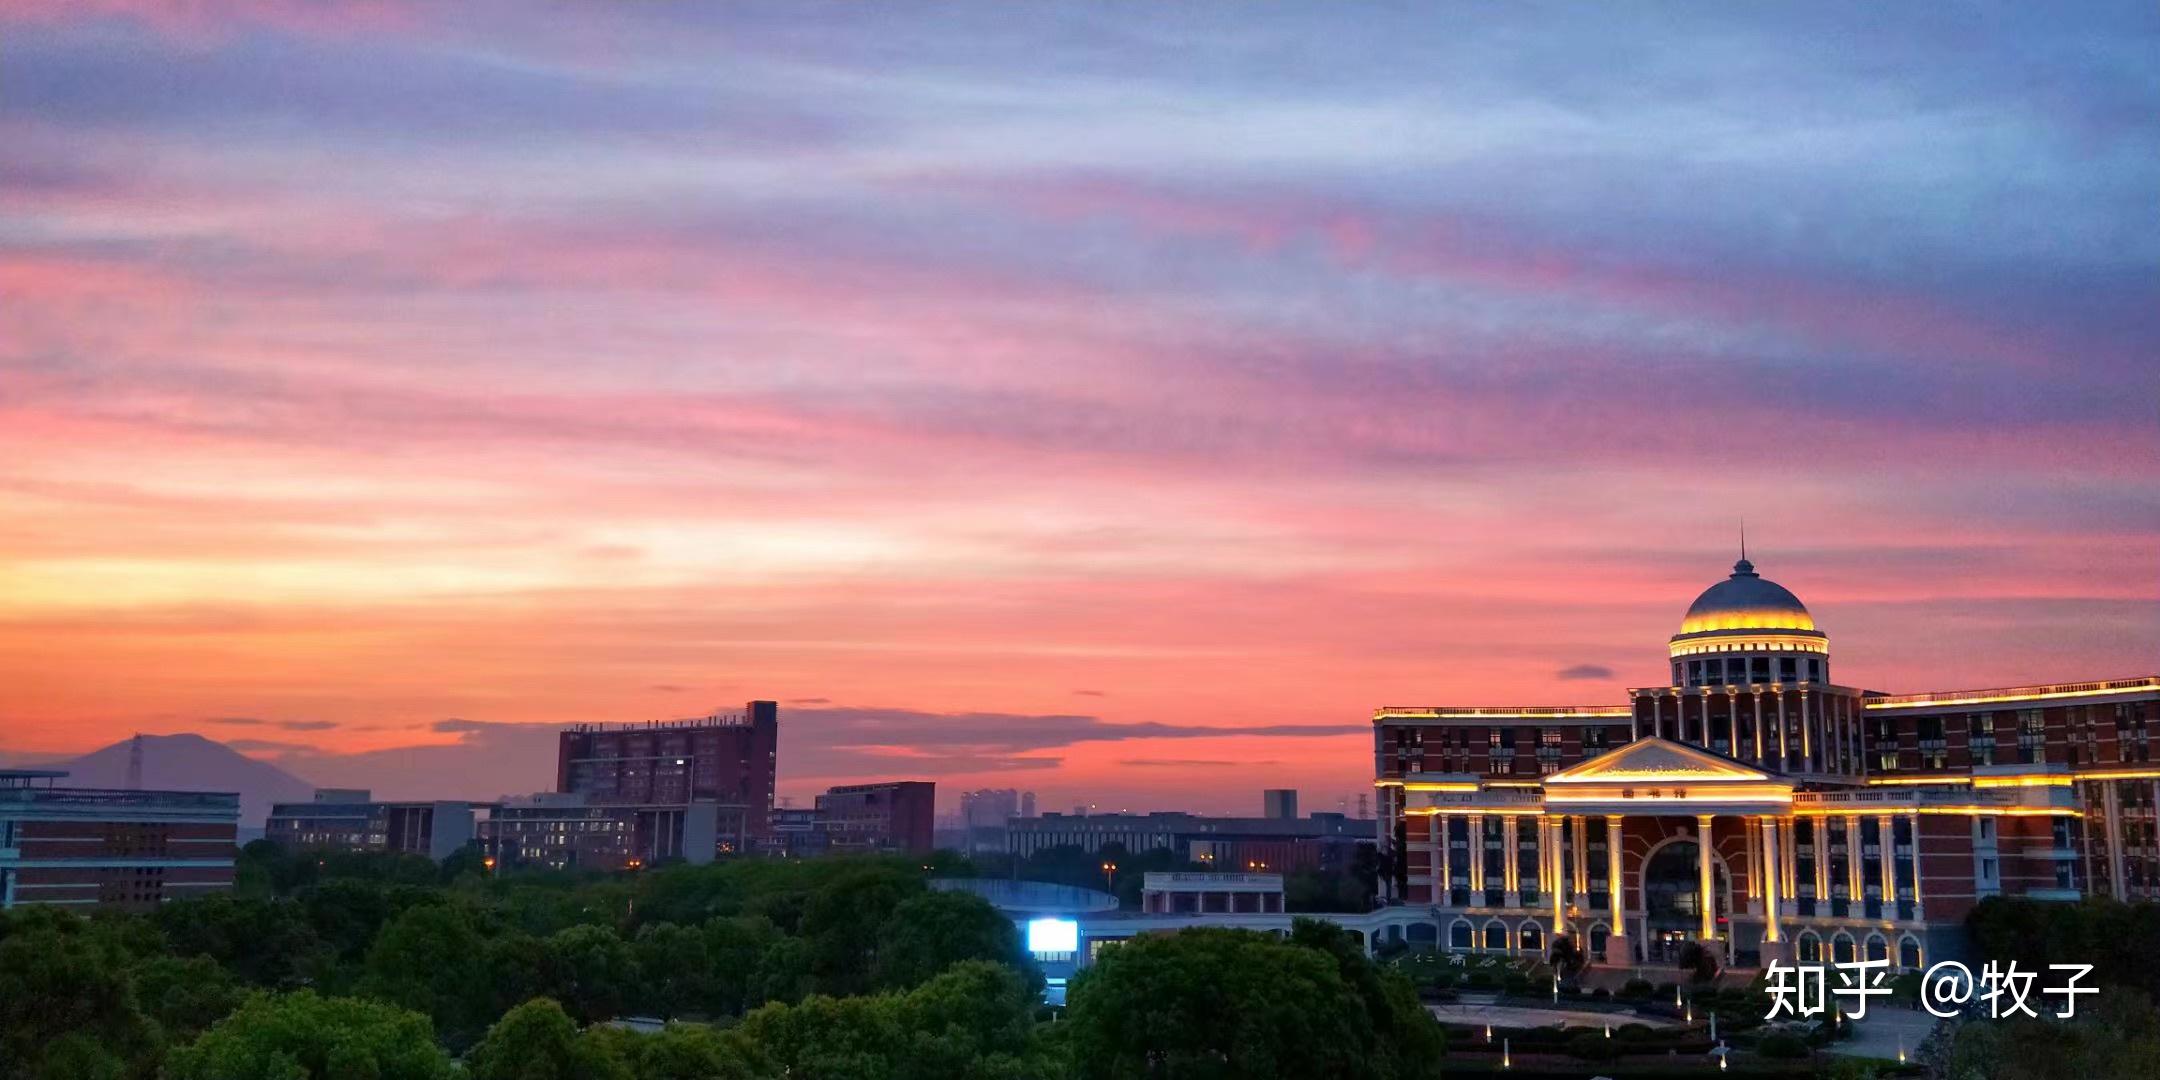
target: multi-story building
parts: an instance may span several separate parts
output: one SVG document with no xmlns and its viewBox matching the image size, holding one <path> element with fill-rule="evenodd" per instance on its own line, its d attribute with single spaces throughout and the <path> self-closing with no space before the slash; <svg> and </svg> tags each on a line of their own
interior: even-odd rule
<svg viewBox="0 0 2160 1080">
<path fill-rule="evenodd" d="M 232 793 L 67 788 L 55 785 L 65 770 L 0 770 L 0 909 L 31 903 L 146 911 L 167 900 L 229 890 L 233 882 L 239 797 Z"/>
<path fill-rule="evenodd" d="M 770 853 L 784 857 L 810 857 L 825 854 L 829 848 L 828 837 L 821 813 L 813 808 L 781 807 L 775 809 L 769 849 Z"/>
<path fill-rule="evenodd" d="M 2160 772 L 2150 761 L 2148 732 L 2160 730 L 2160 677 L 1892 696 L 1831 682 L 1829 639 L 1794 594 L 1760 577 L 1745 558 L 1692 604 L 1668 646 L 1670 684 L 1632 689 L 1624 705 L 1379 709 L 1373 718 L 1382 841 L 1402 856 L 1402 903 L 1430 906 L 1439 944 L 1454 948 L 1538 953 L 1564 933 L 1615 964 L 1665 959 L 1690 940 L 1710 943 L 1732 963 L 1880 958 L 1907 969 L 1960 951 L 1962 918 L 1982 896 L 2154 898 L 2160 882 L 2154 815 Z"/>
<path fill-rule="evenodd" d="M 720 847 L 716 835 L 719 808 L 710 803 L 664 806 L 594 804 L 577 793 L 542 793 L 496 805 L 479 829 L 482 846 L 497 867 L 532 866 L 560 869 L 620 870 L 641 868 L 674 858 L 700 864 L 712 861 Z"/>
<path fill-rule="evenodd" d="M 1140 911 L 1155 914 L 1269 914 L 1284 912 L 1284 877 L 1277 873 L 1216 872 L 1150 872 L 1143 875 Z"/>
<path fill-rule="evenodd" d="M 640 806 L 661 814 L 671 810 L 701 820 L 710 811 L 717 854 L 732 854 L 761 849 L 770 835 L 777 761 L 777 703 L 752 700 L 743 713 L 658 723 L 614 725 L 580 724 L 563 731 L 559 737 L 557 792 L 579 794 L 594 806 Z"/>
<path fill-rule="evenodd" d="M 1034 793 L 1007 789 L 985 789 L 961 793 L 959 800 L 960 833 L 956 838 L 959 849 L 971 854 L 992 852 L 1001 853 L 1006 849 L 1006 839 L 1010 823 L 1015 818 L 1034 816 Z"/>
<path fill-rule="evenodd" d="M 1111 844 L 1131 853 L 1168 849 L 1185 861 L 1226 872 L 1270 871 L 1280 873 L 1348 868 L 1358 847 L 1371 844 L 1373 822 L 1352 820 L 1336 813 L 1317 813 L 1305 818 L 1246 818 L 1208 817 L 1177 812 L 1157 812 L 1145 814 L 1051 814 L 1011 823 L 1007 853 L 1022 859 L 1057 847 L 1075 847 L 1094 854 Z"/>
<path fill-rule="evenodd" d="M 901 781 L 838 786 L 817 797 L 816 806 L 828 848 L 835 853 L 883 851 L 925 854 L 933 850 L 935 784 L 927 781 Z"/>
<path fill-rule="evenodd" d="M 476 810 L 488 808 L 491 804 L 462 801 L 375 802 L 370 791 L 362 789 L 318 789 L 310 802 L 273 804 L 266 822 L 264 837 L 294 850 L 416 854 L 440 861 L 477 840 Z"/>
<path fill-rule="evenodd" d="M 1298 795 L 1296 789 L 1265 789 L 1262 793 L 1262 816 L 1271 819 L 1294 819 L 1298 817 Z"/>
</svg>

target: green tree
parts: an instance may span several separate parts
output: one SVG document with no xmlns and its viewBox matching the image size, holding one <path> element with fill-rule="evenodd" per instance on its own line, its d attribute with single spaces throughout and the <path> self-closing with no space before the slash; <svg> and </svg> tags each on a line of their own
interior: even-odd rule
<svg viewBox="0 0 2160 1080">
<path fill-rule="evenodd" d="M 925 889 L 918 875 L 892 865 L 870 865 L 855 869 L 815 891 L 804 908 L 800 934 L 808 947 L 811 970 L 821 992 L 838 995 L 861 994 L 869 988 L 881 928 L 903 901 Z"/>
<path fill-rule="evenodd" d="M 628 1064 L 635 1080 L 758 1080 L 779 1075 L 756 1046 L 739 1031 L 720 1031 L 701 1025 L 672 1024 L 656 1034 L 642 1035 L 627 1031 L 602 1028 L 589 1031 L 587 1037 L 609 1046 L 609 1051 Z"/>
<path fill-rule="evenodd" d="M 787 1076 L 796 1080 L 1044 1080 L 1062 1075 L 1062 1068 L 1037 1039 L 1033 1020 L 1034 994 L 1020 975 L 1003 965 L 980 961 L 962 962 L 908 993 L 836 998 L 815 994 L 797 1005 L 772 1004 L 753 1012 L 739 1029 Z"/>
<path fill-rule="evenodd" d="M 493 1016 L 494 994 L 486 964 L 485 942 L 465 909 L 447 904 L 427 904 L 411 908 L 386 924 L 367 954 L 361 990 L 369 996 L 426 1014 L 442 1032 L 454 1038 L 479 1031 Z"/>
<path fill-rule="evenodd" d="M 1080 1076 L 1108 1080 L 1148 1077 L 1344 1078 L 1373 1076 L 1375 1063 L 1393 1066 L 1404 1055 L 1381 1043 L 1367 1001 L 1344 980 L 1338 959 L 1319 948 L 1306 948 L 1250 932 L 1191 928 L 1173 934 L 1140 936 L 1105 954 L 1076 980 L 1069 995 L 1068 1025 L 1074 1064 Z"/>
<path fill-rule="evenodd" d="M 1972 1022 L 1959 1027 L 1951 1048 L 1946 1075 L 1957 1080 L 2094 1080 L 2101 1077 L 2160 1076 L 2160 1015 L 2146 996 L 2134 990 L 2112 989 L 2082 1003 L 2073 1021 L 2025 1019 Z"/>
<path fill-rule="evenodd" d="M 589 1024 L 618 1017 L 639 982 L 637 959 L 629 944 L 610 928 L 596 926 L 574 926 L 545 938 L 546 984 L 565 1009 L 580 1022 Z"/>
<path fill-rule="evenodd" d="M 297 985 L 308 972 L 318 968 L 329 951 L 309 925 L 301 908 L 290 901 L 218 894 L 168 903 L 159 908 L 153 917 L 176 955 L 203 955 L 214 959 L 242 981 L 256 987 L 279 988 Z"/>
<path fill-rule="evenodd" d="M 737 1015 L 770 999 L 796 1001 L 807 991 L 801 986 L 807 975 L 807 955 L 799 947 L 791 957 L 772 955 L 782 937 L 777 927 L 761 915 L 742 915 L 710 919 L 702 929 L 709 968 L 705 1007 L 712 1015 Z"/>
<path fill-rule="evenodd" d="M 129 957 L 108 930 L 63 912 L 13 921 L 9 934 L 0 941 L 0 1077 L 6 1080 L 53 1075 L 97 1075 L 115 1061 L 125 1065 L 152 1060 L 160 1043 L 155 1026 L 140 1011 L 127 975 Z"/>
<path fill-rule="evenodd" d="M 1296 919 L 1289 940 L 1292 945 L 1319 951 L 1335 960 L 1340 978 L 1359 997 L 1375 1036 L 1375 1045 L 1368 1063 L 1368 1075 L 1378 1078 L 1410 1078 L 1436 1076 L 1445 1048 L 1445 1032 L 1424 1007 L 1413 984 L 1400 972 L 1378 966 L 1366 954 L 1358 936 L 1334 924 L 1312 919 Z"/>
<path fill-rule="evenodd" d="M 703 929 L 666 923 L 644 925 L 631 945 L 640 979 L 631 1000 L 632 1007 L 644 1013 L 665 1018 L 709 1010 L 719 993 L 716 984 L 724 975 L 717 970 L 709 951 L 709 936 Z"/>
<path fill-rule="evenodd" d="M 1025 952 L 1013 921 L 977 895 L 963 892 L 926 891 L 902 901 L 886 921 L 878 942 L 872 981 L 879 989 L 905 989 L 921 984 L 960 961 L 983 960 L 1004 964 L 1034 976 L 1034 969 Z"/>
<path fill-rule="evenodd" d="M 607 1040 L 586 1038 L 556 1001 L 538 997 L 507 1012 L 467 1056 L 467 1069 L 471 1080 L 630 1080 L 632 1073 Z"/>
<path fill-rule="evenodd" d="M 135 995 L 141 1010 L 159 1025 L 167 1039 L 178 1042 L 190 1041 L 231 1013 L 246 998 L 246 992 L 227 971 L 207 957 L 156 956 L 138 963 L 131 972 Z"/>
<path fill-rule="evenodd" d="M 436 1044 L 426 1016 L 379 1002 L 352 998 L 325 998 L 305 990 L 281 995 L 258 993 L 193 1043 L 172 1052 L 165 1065 L 165 1080 L 448 1080 L 455 1075 L 449 1059 Z"/>
</svg>

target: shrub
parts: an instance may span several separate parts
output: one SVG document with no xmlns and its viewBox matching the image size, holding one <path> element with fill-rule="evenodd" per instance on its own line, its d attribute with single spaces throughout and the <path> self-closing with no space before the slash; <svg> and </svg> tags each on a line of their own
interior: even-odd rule
<svg viewBox="0 0 2160 1080">
<path fill-rule="evenodd" d="M 1531 981 L 1527 975 L 1518 971 L 1512 971 L 1505 975 L 1503 981 L 1504 988 L 1508 993 L 1517 994 L 1525 993 L 1530 989 Z"/>
<path fill-rule="evenodd" d="M 1566 1042 L 1566 1051 L 1574 1057 L 1588 1061 L 1609 1061 L 1622 1055 L 1622 1047 L 1616 1039 L 1608 1038 L 1600 1031 L 1580 1031 Z"/>
<path fill-rule="evenodd" d="M 1588 996 L 1593 1000 L 1602 1001 L 1609 1001 L 1612 997 L 1612 993 L 1606 988 L 1600 987 L 1591 991 Z"/>
<path fill-rule="evenodd" d="M 1779 1059 L 1798 1059 L 1807 1057 L 1810 1051 L 1806 1042 L 1797 1036 L 1779 1031 L 1765 1036 L 1758 1043 L 1757 1050 L 1764 1058 Z"/>
<path fill-rule="evenodd" d="M 1622 1000 L 1643 1000 L 1649 998 L 1653 992 L 1653 988 L 1647 980 L 1638 977 L 1629 979 L 1616 996 Z"/>
<path fill-rule="evenodd" d="M 1466 977 L 1465 984 L 1469 989 L 1491 989 L 1495 984 L 1495 979 L 1491 972 L 1483 970 L 1470 971 Z"/>
<path fill-rule="evenodd" d="M 1616 1037 L 1632 1042 L 1646 1041 L 1657 1037 L 1656 1030 L 1646 1025 L 1639 1023 L 1627 1023 L 1616 1030 Z"/>
</svg>

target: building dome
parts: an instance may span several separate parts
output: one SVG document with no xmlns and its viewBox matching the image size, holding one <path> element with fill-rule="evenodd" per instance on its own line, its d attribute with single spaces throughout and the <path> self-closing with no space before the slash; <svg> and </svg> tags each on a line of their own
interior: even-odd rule
<svg viewBox="0 0 2160 1080">
<path fill-rule="evenodd" d="M 1759 576 L 1745 557 L 1737 561 L 1729 578 L 1713 585 L 1698 596 L 1685 613 L 1680 634 L 1685 635 L 1726 630 L 1748 630 L 1757 629 L 1814 631 L 1816 627 L 1807 609 L 1794 594 L 1782 586 Z"/>
</svg>

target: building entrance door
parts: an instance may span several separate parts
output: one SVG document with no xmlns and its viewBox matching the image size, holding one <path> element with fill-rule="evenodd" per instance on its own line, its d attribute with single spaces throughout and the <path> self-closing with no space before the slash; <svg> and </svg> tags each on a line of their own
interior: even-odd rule
<svg viewBox="0 0 2160 1080">
<path fill-rule="evenodd" d="M 1645 944 L 1646 961 L 1653 963 L 1677 962 L 1680 948 L 1700 935 L 1703 899 L 1700 895 L 1699 847 L 1692 839 L 1668 843 L 1651 856 L 1643 875 L 1648 939 Z M 1713 862 L 1713 903 L 1726 892 L 1722 867 Z M 1720 916 L 1714 923 L 1722 929 L 1725 920 Z M 1725 915 L 1719 903 L 1717 915 Z"/>
</svg>

